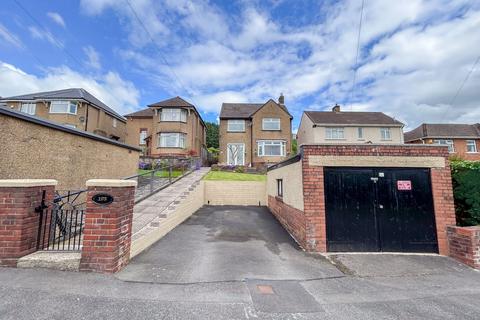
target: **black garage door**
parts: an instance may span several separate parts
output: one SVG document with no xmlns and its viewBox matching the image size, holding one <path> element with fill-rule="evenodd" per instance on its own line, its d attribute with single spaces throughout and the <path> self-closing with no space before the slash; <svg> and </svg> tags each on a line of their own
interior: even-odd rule
<svg viewBox="0 0 480 320">
<path fill-rule="evenodd" d="M 394 252 L 438 252 L 431 186 L 429 169 L 380 168 L 325 168 L 325 187 L 327 242 L 328 250 L 333 252 L 360 251 L 371 252 L 375 251 Z"/>
</svg>

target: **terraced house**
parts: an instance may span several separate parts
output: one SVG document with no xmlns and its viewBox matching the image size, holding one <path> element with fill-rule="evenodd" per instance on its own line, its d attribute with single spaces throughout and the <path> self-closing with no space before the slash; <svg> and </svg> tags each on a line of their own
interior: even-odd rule
<svg viewBox="0 0 480 320">
<path fill-rule="evenodd" d="M 104 103 L 82 88 L 71 88 L 62 90 L 34 93 L 3 98 L 0 101 L 6 108 L 10 108 L 24 113 L 53 121 L 68 127 L 90 132 L 105 137 L 125 143 L 126 133 L 126 119 Z"/>
<path fill-rule="evenodd" d="M 223 103 L 220 114 L 219 141 L 220 148 L 219 161 L 220 164 L 257 166 L 271 164 L 279 162 L 285 159 L 291 155 L 292 117 L 284 103 L 284 97 L 282 94 L 277 102 L 271 99 L 264 103 Z"/>
<path fill-rule="evenodd" d="M 138 146 L 144 150 L 144 154 L 151 157 L 161 158 L 193 156 L 201 156 L 205 154 L 206 150 L 206 127 L 203 120 L 194 105 L 177 96 L 173 98 L 165 100 L 149 105 L 145 109 L 125 115 L 127 119 L 127 143 L 131 145 Z"/>
</svg>

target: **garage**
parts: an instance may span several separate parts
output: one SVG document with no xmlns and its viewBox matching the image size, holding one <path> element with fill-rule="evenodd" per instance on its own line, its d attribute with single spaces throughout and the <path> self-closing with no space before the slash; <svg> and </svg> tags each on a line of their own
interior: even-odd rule
<svg viewBox="0 0 480 320">
<path fill-rule="evenodd" d="M 430 176 L 430 170 L 423 168 L 344 168 L 326 167 L 324 171 L 326 218 L 327 250 L 333 252 L 424 252 L 438 253 L 438 248 Z"/>
</svg>

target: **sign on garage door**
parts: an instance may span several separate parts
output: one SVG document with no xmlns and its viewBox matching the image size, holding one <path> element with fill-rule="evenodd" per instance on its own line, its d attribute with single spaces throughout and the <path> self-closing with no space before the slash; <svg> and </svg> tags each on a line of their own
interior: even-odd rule
<svg viewBox="0 0 480 320">
<path fill-rule="evenodd" d="M 363 251 L 370 252 L 374 251 L 395 252 L 438 252 L 438 245 L 437 240 L 429 169 L 395 168 L 325 168 L 325 188 L 327 243 L 327 251 Z"/>
</svg>

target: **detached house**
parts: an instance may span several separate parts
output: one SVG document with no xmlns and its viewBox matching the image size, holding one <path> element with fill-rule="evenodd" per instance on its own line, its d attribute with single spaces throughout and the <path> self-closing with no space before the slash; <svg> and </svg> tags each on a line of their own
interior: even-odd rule
<svg viewBox="0 0 480 320">
<path fill-rule="evenodd" d="M 365 143 L 384 144 L 403 144 L 403 128 L 404 124 L 381 112 L 342 112 L 339 105 L 332 107 L 332 111 L 305 111 L 302 116 L 300 125 L 297 134 L 298 145 L 313 144 L 361 144 Z"/>
<path fill-rule="evenodd" d="M 292 117 L 288 110 L 284 104 L 284 98 L 282 94 L 279 98 L 278 103 L 271 99 L 264 103 L 223 103 L 220 114 L 219 139 L 220 148 L 219 163 L 233 165 L 266 165 L 279 162 L 285 159 L 291 155 Z"/>
<path fill-rule="evenodd" d="M 127 143 L 132 145 L 141 147 L 146 155 L 159 158 L 166 157 L 202 156 L 205 152 L 206 136 L 206 127 L 203 120 L 194 105 L 177 96 L 173 98 L 158 102 L 150 105 L 145 109 L 130 114 L 124 115 L 127 119 Z"/>
<path fill-rule="evenodd" d="M 121 142 L 125 142 L 126 132 L 126 119 L 84 89 L 80 88 L 72 88 L 56 91 L 42 92 L 3 98 L 0 101 L 6 107 L 25 113 L 50 120 L 66 126 L 86 131 Z"/>
<path fill-rule="evenodd" d="M 448 146 L 449 153 L 452 155 L 457 156 L 466 160 L 480 160 L 480 124 L 428 124 L 424 123 L 413 130 L 405 133 L 405 143 L 428 144 L 436 144 Z"/>
</svg>

